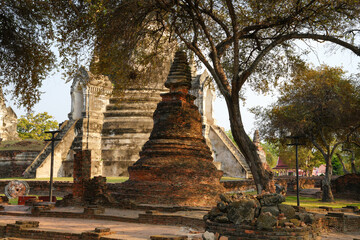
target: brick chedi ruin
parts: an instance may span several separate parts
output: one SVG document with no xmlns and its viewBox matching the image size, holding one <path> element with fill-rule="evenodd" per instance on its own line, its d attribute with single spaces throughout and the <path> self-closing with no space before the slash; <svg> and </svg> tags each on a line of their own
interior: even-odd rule
<svg viewBox="0 0 360 240">
<path fill-rule="evenodd" d="M 194 104 L 195 97 L 189 94 L 188 91 L 191 87 L 191 75 L 185 52 L 177 52 L 169 73 L 165 86 L 170 89 L 169 93 L 161 94 L 162 100 L 158 105 L 153 117 L 154 119 L 154 126 L 149 139 L 145 144 L 140 154 L 140 158 L 134 165 L 129 167 L 129 180 L 124 183 L 120 193 L 122 198 L 128 198 L 138 203 L 180 205 L 185 206 L 205 206 L 214 205 L 218 199 L 218 195 L 223 192 L 223 188 L 220 184 L 220 179 L 222 175 L 222 171 L 217 170 L 212 161 L 211 151 L 207 145 L 202 134 L 202 129 L 201 116 L 197 108 Z"/>
</svg>

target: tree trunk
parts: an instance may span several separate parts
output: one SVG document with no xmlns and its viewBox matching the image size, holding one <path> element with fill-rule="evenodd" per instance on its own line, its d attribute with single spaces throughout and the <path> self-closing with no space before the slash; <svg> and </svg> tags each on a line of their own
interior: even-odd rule
<svg viewBox="0 0 360 240">
<path fill-rule="evenodd" d="M 344 174 L 348 174 L 349 173 L 345 166 L 345 165 L 342 158 L 340 154 L 336 153 L 338 154 L 336 154 L 339 159 L 341 163 L 343 168 Z"/>
<path fill-rule="evenodd" d="M 273 173 L 265 169 L 263 165 L 257 152 L 257 148 L 248 136 L 244 129 L 241 118 L 239 102 L 238 97 L 234 100 L 225 98 L 226 100 L 229 113 L 230 123 L 232 133 L 235 141 L 239 147 L 245 158 L 251 170 L 257 190 L 259 194 L 263 192 L 275 192 L 275 187 L 273 177 Z"/>
<path fill-rule="evenodd" d="M 357 173 L 357 171 L 355 163 L 355 158 L 353 152 L 352 155 L 350 162 L 351 160 L 351 172 L 355 174 Z"/>
<path fill-rule="evenodd" d="M 330 157 L 329 154 L 326 157 L 326 170 L 324 178 L 322 182 L 322 201 L 325 202 L 334 202 L 334 199 L 331 188 L 332 169 L 331 156 Z"/>
</svg>

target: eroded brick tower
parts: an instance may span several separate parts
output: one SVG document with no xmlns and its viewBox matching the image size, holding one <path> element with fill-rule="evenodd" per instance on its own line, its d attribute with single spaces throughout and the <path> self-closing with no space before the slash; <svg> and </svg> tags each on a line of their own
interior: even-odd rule
<svg viewBox="0 0 360 240">
<path fill-rule="evenodd" d="M 190 68 L 187 62 L 185 52 L 178 51 L 176 55 L 166 82 L 165 86 L 170 89 L 169 93 L 161 94 L 162 100 L 158 105 L 153 117 L 154 119 L 154 126 L 149 139 L 145 144 L 140 154 L 140 158 L 134 165 L 129 167 L 129 180 L 123 184 L 120 193 L 122 199 L 127 198 L 139 203 L 180 205 L 195 206 L 207 206 L 214 205 L 218 199 L 218 195 L 224 190 L 220 182 L 222 171 L 217 170 L 212 161 L 211 151 L 208 147 L 202 134 L 202 127 L 201 116 L 197 108 L 194 104 L 195 97 L 187 93 L 191 87 L 191 77 Z"/>
</svg>

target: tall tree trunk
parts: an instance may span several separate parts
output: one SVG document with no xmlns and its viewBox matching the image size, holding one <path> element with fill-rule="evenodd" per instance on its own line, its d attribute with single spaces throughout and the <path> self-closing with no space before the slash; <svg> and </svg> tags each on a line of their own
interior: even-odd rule
<svg viewBox="0 0 360 240">
<path fill-rule="evenodd" d="M 328 153 L 325 158 L 326 162 L 326 170 L 324 178 L 322 182 L 322 201 L 325 202 L 334 202 L 334 198 L 332 193 L 331 186 L 332 171 L 333 169 L 331 161 L 331 157 Z"/>
<path fill-rule="evenodd" d="M 355 157 L 353 152 L 351 151 L 350 151 L 352 155 L 351 156 L 351 161 L 350 159 L 351 163 L 351 173 L 352 173 L 356 174 L 357 172 L 357 171 L 355 163 Z"/>
<path fill-rule="evenodd" d="M 339 160 L 341 163 L 343 168 L 344 174 L 348 174 L 349 173 L 345 166 L 345 165 L 341 156 L 338 152 L 337 154 L 336 154 L 339 159 Z"/>
<path fill-rule="evenodd" d="M 251 170 L 258 193 L 267 192 L 275 192 L 275 187 L 273 177 L 273 173 L 265 169 L 263 165 L 257 152 L 257 148 L 248 136 L 244 129 L 241 117 L 240 111 L 239 100 L 238 98 L 234 100 L 225 98 L 226 100 L 229 113 L 230 123 L 232 133 L 235 141 L 239 147 L 245 158 Z"/>
</svg>

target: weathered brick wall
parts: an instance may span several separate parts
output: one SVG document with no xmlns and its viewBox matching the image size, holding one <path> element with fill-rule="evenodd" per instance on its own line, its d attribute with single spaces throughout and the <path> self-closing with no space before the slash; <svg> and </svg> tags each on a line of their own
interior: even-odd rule
<svg viewBox="0 0 360 240">
<path fill-rule="evenodd" d="M 256 190 L 256 187 L 254 181 L 251 179 L 243 179 L 245 180 L 233 181 L 223 181 L 221 182 L 228 192 L 233 191 L 242 191 L 240 192 L 247 191 Z"/>
<path fill-rule="evenodd" d="M 49 191 L 49 185 L 50 185 L 49 181 L 26 181 L 29 185 L 30 189 L 30 195 L 48 195 Z M 62 197 L 68 194 L 72 193 L 72 183 L 70 182 L 56 181 L 53 186 L 54 189 L 53 194 L 55 196 Z M 4 191 L 5 187 L 10 181 L 6 180 L 8 181 L 0 181 L 0 194 L 4 194 Z"/>
<path fill-rule="evenodd" d="M 319 188 L 321 187 L 321 182 L 323 178 L 324 177 L 299 177 L 299 183 L 300 189 Z M 275 177 L 276 183 L 282 186 L 284 186 L 287 191 L 296 191 L 296 177 L 294 176 L 278 176 L 280 177 Z"/>
<path fill-rule="evenodd" d="M 223 181 L 221 182 L 227 191 L 245 191 L 256 190 L 256 188 L 253 180 L 249 179 L 234 181 Z M 39 195 L 47 195 L 49 187 L 49 181 L 28 181 L 30 188 L 30 194 Z M 57 181 L 53 183 L 55 188 L 54 192 L 55 196 L 64 196 L 68 194 L 73 192 L 73 186 L 72 182 Z M 300 189 L 315 188 L 319 188 L 321 183 L 322 177 L 301 177 L 300 180 Z M 287 177 L 276 177 L 275 179 L 277 184 L 284 186 L 289 191 L 296 191 L 296 178 L 289 176 Z M 119 192 L 119 189 L 121 189 L 121 183 L 107 183 L 107 189 L 110 193 L 114 193 Z M 9 181 L 0 181 L 0 193 L 3 193 L 5 187 Z"/>
<path fill-rule="evenodd" d="M 24 171 L 31 163 L 34 159 L 38 153 L 39 152 L 31 152 L 16 150 L 10 150 L 8 151 L 0 151 L 0 178 L 18 177 L 22 177 L 22 174 Z"/>
<path fill-rule="evenodd" d="M 228 190 L 226 191 L 243 191 L 256 190 L 256 187 L 253 180 L 251 179 L 243 179 L 245 180 L 229 181 L 222 181 L 223 186 Z M 324 177 L 300 177 L 299 180 L 300 189 L 319 188 L 321 187 L 321 181 Z M 275 182 L 280 185 L 284 187 L 286 191 L 296 191 L 296 177 L 294 176 L 283 176 L 281 177 L 275 177 Z"/>
<path fill-rule="evenodd" d="M 85 183 L 90 180 L 91 176 L 91 151 L 89 150 L 83 150 L 78 152 L 77 152 L 74 157 L 74 170 L 73 172 L 74 176 L 73 191 L 73 196 L 76 197 L 82 198 L 84 196 L 85 188 Z"/>
<path fill-rule="evenodd" d="M 343 232 L 357 232 L 359 231 L 360 221 L 360 217 L 358 216 L 353 216 L 335 217 L 331 217 L 325 216 L 327 217 L 319 218 L 316 223 L 316 224 L 318 228 L 322 229 L 322 231 Z"/>
</svg>

